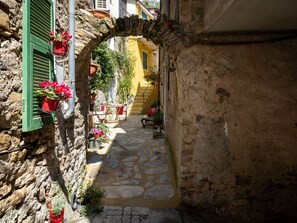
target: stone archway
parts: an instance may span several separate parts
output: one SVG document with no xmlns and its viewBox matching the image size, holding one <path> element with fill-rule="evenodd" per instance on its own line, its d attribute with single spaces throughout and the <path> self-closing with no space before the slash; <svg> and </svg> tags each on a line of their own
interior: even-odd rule
<svg viewBox="0 0 297 223">
<path fill-rule="evenodd" d="M 137 15 L 117 19 L 113 18 L 97 19 L 86 11 L 83 10 L 76 12 L 75 46 L 76 62 L 76 82 L 81 83 L 76 86 L 77 97 L 80 108 L 84 110 L 86 120 L 89 103 L 87 99 L 89 98 L 89 92 L 85 89 L 89 89 L 88 74 L 89 64 L 91 57 L 91 53 L 100 42 L 104 41 L 116 36 L 120 36 L 125 37 L 133 35 L 134 36 L 142 36 L 152 41 L 157 45 L 162 46 L 164 50 L 168 51 L 175 59 L 179 54 L 183 47 L 183 44 L 180 37 L 172 30 L 170 28 L 166 20 L 145 20 L 139 19 Z"/>
<path fill-rule="evenodd" d="M 179 37 L 176 33 L 171 30 L 166 20 L 145 20 L 139 19 L 138 15 L 132 15 L 131 17 L 117 18 L 119 19 L 111 18 L 99 19 L 82 12 L 76 16 L 76 44 L 75 48 L 77 57 L 85 56 L 96 46 L 101 42 L 113 37 L 117 36 L 121 36 L 123 37 L 132 35 L 135 36 L 142 36 L 153 41 L 156 45 L 160 45 L 166 50 L 175 55 L 178 55 L 183 45 Z M 175 47 L 169 47 L 173 45 L 174 43 Z"/>
</svg>

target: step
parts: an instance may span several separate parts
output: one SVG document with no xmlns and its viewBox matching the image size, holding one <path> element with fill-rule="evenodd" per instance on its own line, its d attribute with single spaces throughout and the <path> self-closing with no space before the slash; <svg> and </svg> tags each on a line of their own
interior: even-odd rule
<svg viewBox="0 0 297 223">
<path fill-rule="evenodd" d="M 145 96 L 149 96 L 151 93 L 151 91 L 146 91 L 148 92 L 143 93 L 145 94 L 137 92 L 135 96 L 136 97 L 137 96 L 141 96 L 142 98 L 143 94 Z"/>
<path fill-rule="evenodd" d="M 132 105 L 132 107 L 136 107 L 134 106 L 139 107 L 143 107 L 144 104 L 142 100 L 140 101 L 134 101 Z"/>
</svg>

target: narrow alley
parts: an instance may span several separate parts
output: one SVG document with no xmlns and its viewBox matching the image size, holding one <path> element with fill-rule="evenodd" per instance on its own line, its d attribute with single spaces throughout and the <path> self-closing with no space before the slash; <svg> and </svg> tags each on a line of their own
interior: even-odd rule
<svg viewBox="0 0 297 223">
<path fill-rule="evenodd" d="M 180 208 L 174 175 L 174 169 L 169 150 L 163 137 L 154 137 L 156 130 L 151 127 L 143 128 L 140 121 L 141 116 L 129 116 L 127 121 L 122 121 L 118 123 L 107 123 L 111 130 L 111 142 L 104 144 L 98 148 L 92 148 L 88 149 L 88 160 L 86 181 L 90 182 L 95 187 L 103 189 L 105 193 L 103 201 L 104 205 L 104 209 L 102 213 L 83 217 L 69 217 L 71 223 L 174 223 L 180 223 L 185 222 L 192 223 L 221 222 L 220 219 L 202 212 L 197 215 L 193 214 L 189 215 L 186 209 Z M 233 222 L 225 219 L 224 222 Z"/>
</svg>

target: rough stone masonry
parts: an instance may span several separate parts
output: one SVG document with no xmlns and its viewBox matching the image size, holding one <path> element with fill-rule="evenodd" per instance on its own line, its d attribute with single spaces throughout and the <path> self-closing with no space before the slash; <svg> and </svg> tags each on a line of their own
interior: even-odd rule
<svg viewBox="0 0 297 223">
<path fill-rule="evenodd" d="M 296 77 L 297 65 L 297 42 L 296 38 L 281 41 L 268 41 L 264 43 L 235 44 L 243 40 L 241 35 L 231 35 L 227 38 L 218 34 L 221 44 L 211 44 L 211 36 L 206 40 L 210 44 L 205 44 L 201 41 L 196 43 L 190 38 L 176 59 L 173 54 L 170 63 L 175 65 L 176 71 L 170 73 L 168 79 L 170 87 L 165 86 L 162 92 L 169 89 L 166 95 L 166 132 L 173 150 L 176 156 L 179 184 L 182 199 L 185 203 L 201 208 L 206 208 L 220 215 L 228 215 L 251 222 L 259 222 L 268 221 L 275 222 L 296 220 L 297 198 L 295 191 L 297 183 L 297 130 L 296 126 L 297 116 L 297 81 Z M 180 22 L 184 29 L 185 36 L 190 35 L 198 39 L 205 36 L 203 24 L 204 12 L 204 1 L 180 1 Z M 259 35 L 249 35 L 250 40 L 257 40 Z M 170 7 L 175 7 L 175 3 L 171 1 Z M 222 44 L 225 42 L 233 42 L 233 44 Z"/>
<path fill-rule="evenodd" d="M 22 75 L 22 25 L 22 2 L 13 0 L 0 0 L 1 31 L 0 42 L 0 120 L 0 222 L 6 223 L 19 222 L 46 222 L 48 214 L 46 203 L 52 194 L 64 193 L 67 197 L 71 197 L 74 188 L 81 182 L 85 172 L 86 143 L 85 139 L 87 124 L 88 101 L 84 100 L 89 92 L 81 89 L 88 89 L 88 81 L 87 77 L 88 63 L 84 61 L 78 61 L 77 66 L 81 73 L 77 78 L 76 93 L 77 91 L 75 112 L 74 117 L 69 120 L 64 120 L 60 112 L 56 113 L 56 120 L 55 124 L 36 131 L 25 133 L 21 131 Z M 56 25 L 58 29 L 68 29 L 68 6 L 66 1 L 57 1 L 56 11 L 57 15 Z M 89 6 L 86 2 L 79 1 L 77 8 Z M 9 25 L 3 26 L 1 18 L 5 18 Z M 80 42 L 78 37 L 77 44 L 84 48 L 85 42 Z"/>
</svg>

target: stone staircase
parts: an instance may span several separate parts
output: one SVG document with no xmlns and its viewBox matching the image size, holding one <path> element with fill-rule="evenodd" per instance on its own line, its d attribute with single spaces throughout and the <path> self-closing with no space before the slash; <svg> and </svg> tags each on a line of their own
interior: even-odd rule
<svg viewBox="0 0 297 223">
<path fill-rule="evenodd" d="M 154 88 L 153 86 L 146 82 L 142 82 L 144 83 L 141 83 L 139 89 L 138 87 L 137 92 L 133 102 L 128 108 L 128 115 L 138 115 L 143 114 L 143 110 L 144 106 L 151 94 Z"/>
</svg>

